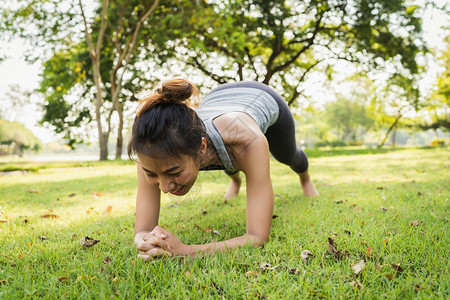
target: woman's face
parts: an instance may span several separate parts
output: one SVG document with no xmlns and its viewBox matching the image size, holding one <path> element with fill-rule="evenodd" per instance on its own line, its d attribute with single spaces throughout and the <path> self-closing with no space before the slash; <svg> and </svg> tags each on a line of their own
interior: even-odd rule
<svg viewBox="0 0 450 300">
<path fill-rule="evenodd" d="M 191 188 L 195 182 L 198 175 L 199 169 L 192 157 L 188 155 L 183 155 L 179 158 L 154 158 L 142 154 L 138 154 L 138 163 L 142 166 L 147 180 L 150 184 L 158 186 L 163 193 L 170 193 L 179 196 L 185 195 Z"/>
</svg>

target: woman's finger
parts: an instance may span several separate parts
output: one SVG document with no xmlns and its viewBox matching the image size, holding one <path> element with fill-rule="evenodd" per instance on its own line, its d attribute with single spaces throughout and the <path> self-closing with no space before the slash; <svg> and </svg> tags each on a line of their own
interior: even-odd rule
<svg viewBox="0 0 450 300">
<path fill-rule="evenodd" d="M 158 226 L 157 226 L 149 233 L 159 237 L 160 238 L 164 239 L 167 238 L 168 235 L 167 235 L 166 231 L 162 228 Z"/>
<path fill-rule="evenodd" d="M 145 242 L 153 246 L 156 246 L 165 250 L 170 250 L 170 246 L 167 242 L 162 239 L 159 238 L 155 236 Z"/>
<path fill-rule="evenodd" d="M 143 252 L 142 253 L 138 255 L 138 257 L 143 259 L 146 260 L 153 258 L 170 257 L 173 255 L 169 252 L 162 250 L 164 249 L 158 248 L 153 248 L 153 249 Z"/>
<path fill-rule="evenodd" d="M 146 242 L 141 242 L 137 245 L 137 249 L 141 251 L 147 251 L 155 247 L 159 247 L 151 244 L 152 243 Z"/>
</svg>

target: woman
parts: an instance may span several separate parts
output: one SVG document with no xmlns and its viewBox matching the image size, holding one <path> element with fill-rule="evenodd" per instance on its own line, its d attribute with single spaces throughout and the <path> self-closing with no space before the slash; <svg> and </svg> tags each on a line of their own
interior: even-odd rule
<svg viewBox="0 0 450 300">
<path fill-rule="evenodd" d="M 319 195 L 309 177 L 307 156 L 296 146 L 294 120 L 286 103 L 276 91 L 263 84 L 255 82 L 241 82 L 222 85 L 210 92 L 202 101 L 199 108 L 195 110 L 187 106 L 186 101 L 192 96 L 198 94 L 196 87 L 186 80 L 176 79 L 166 82 L 149 97 L 140 103 L 140 108 L 135 119 L 128 151 L 130 158 L 137 153 L 138 186 L 136 210 L 135 243 L 142 259 L 165 256 L 185 256 L 220 252 L 250 244 L 254 246 L 263 245 L 269 238 L 273 209 L 273 194 L 269 166 L 269 151 L 279 161 L 288 165 L 298 174 L 305 196 L 314 196 Z M 202 245 L 185 245 L 170 232 L 157 226 L 160 207 L 160 192 L 182 196 L 188 193 L 195 181 L 200 170 L 215 170 L 223 169 L 231 177 L 231 184 L 224 197 L 231 198 L 238 194 L 241 183 L 240 170 L 246 175 L 247 196 L 246 211 L 246 234 L 229 240 Z"/>
</svg>

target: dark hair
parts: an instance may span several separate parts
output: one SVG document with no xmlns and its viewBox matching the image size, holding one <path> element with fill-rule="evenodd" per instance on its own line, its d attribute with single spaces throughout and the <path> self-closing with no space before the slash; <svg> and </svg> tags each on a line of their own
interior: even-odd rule
<svg viewBox="0 0 450 300">
<path fill-rule="evenodd" d="M 133 161 L 133 154 L 141 153 L 148 156 L 155 157 L 180 157 L 180 155 L 190 155 L 195 159 L 198 155 L 198 150 L 201 146 L 202 138 L 207 136 L 203 123 L 194 110 L 188 106 L 187 100 L 193 95 L 198 97 L 198 91 L 195 85 L 183 79 L 175 79 L 163 83 L 161 88 L 156 89 L 154 93 L 140 102 L 139 107 L 132 129 L 132 135 L 128 145 L 128 156 Z"/>
</svg>

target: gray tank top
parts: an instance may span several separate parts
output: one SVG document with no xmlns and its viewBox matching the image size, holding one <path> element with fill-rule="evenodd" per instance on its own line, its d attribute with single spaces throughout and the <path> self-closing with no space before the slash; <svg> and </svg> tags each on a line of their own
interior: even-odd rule
<svg viewBox="0 0 450 300">
<path fill-rule="evenodd" d="M 196 110 L 196 112 L 205 125 L 207 132 L 216 150 L 219 157 L 227 171 L 236 171 L 224 144 L 223 140 L 213 122 L 214 119 L 226 113 L 233 112 L 240 112 L 245 113 L 253 118 L 263 133 L 265 133 L 269 127 L 275 123 L 278 118 L 279 108 L 274 98 L 268 93 L 258 88 L 242 87 L 234 87 L 213 92 L 205 96 L 201 102 L 200 106 Z"/>
</svg>

